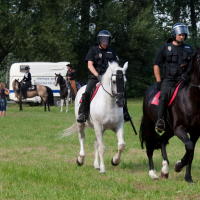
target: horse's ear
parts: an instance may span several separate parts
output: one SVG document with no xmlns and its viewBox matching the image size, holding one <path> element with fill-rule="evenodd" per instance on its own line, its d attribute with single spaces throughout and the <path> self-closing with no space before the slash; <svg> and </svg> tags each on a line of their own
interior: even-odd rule
<svg viewBox="0 0 200 200">
<path fill-rule="evenodd" d="M 124 65 L 122 70 L 125 72 L 123 73 L 125 73 L 128 67 L 128 60 Z"/>
<path fill-rule="evenodd" d="M 55 74 L 56 76 L 56 73 Z"/>
<path fill-rule="evenodd" d="M 60 72 L 59 75 L 61 75 Z"/>
</svg>

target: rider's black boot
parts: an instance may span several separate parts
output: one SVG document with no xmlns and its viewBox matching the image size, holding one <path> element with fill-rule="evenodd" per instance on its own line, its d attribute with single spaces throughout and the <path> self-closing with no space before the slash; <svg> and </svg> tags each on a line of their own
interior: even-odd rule
<svg viewBox="0 0 200 200">
<path fill-rule="evenodd" d="M 125 104 L 123 108 L 124 120 L 124 122 L 128 122 L 128 121 L 132 120 L 132 119 L 128 112 L 127 103 L 127 93 L 125 89 L 124 99 L 125 97 Z"/>
<path fill-rule="evenodd" d="M 164 131 L 165 129 L 165 125 L 164 116 L 167 108 L 166 103 L 160 100 L 158 106 L 158 119 L 157 117 L 158 121 L 157 120 L 156 124 L 155 128 L 160 132 Z"/>
<path fill-rule="evenodd" d="M 128 122 L 128 121 L 132 120 L 132 119 L 128 112 L 127 105 L 124 105 L 123 110 L 124 118 L 124 122 Z"/>
<path fill-rule="evenodd" d="M 79 114 L 77 118 L 77 122 L 82 123 L 84 123 L 86 121 L 89 109 L 90 102 L 89 99 L 90 95 L 86 94 L 88 93 L 83 93 L 82 98 L 82 100 L 81 104 L 79 108 Z"/>
</svg>

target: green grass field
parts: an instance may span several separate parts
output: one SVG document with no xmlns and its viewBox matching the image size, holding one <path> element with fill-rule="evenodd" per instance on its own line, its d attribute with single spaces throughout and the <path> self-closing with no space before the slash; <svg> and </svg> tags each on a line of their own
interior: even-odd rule
<svg viewBox="0 0 200 200">
<path fill-rule="evenodd" d="M 120 164 L 116 167 L 112 166 L 110 162 L 112 158 L 117 152 L 117 138 L 113 132 L 107 130 L 104 136 L 104 141 L 106 148 L 105 158 L 106 174 L 101 174 L 93 168 L 94 156 L 94 149 L 93 149 L 95 134 L 92 129 L 86 130 L 85 151 L 86 151 L 85 164 L 81 167 L 76 166 L 76 161 L 79 151 L 79 144 L 78 135 L 76 134 L 60 139 L 61 131 L 71 126 L 75 122 L 74 107 L 71 106 L 68 113 L 60 113 L 60 107 L 51 107 L 51 112 L 44 112 L 42 106 L 32 107 L 23 104 L 24 111 L 20 112 L 17 104 L 9 104 L 6 118 L 0 118 L 0 132 L 1 136 L 0 151 L 0 199 L 104 199 L 200 199 L 200 142 L 197 143 L 192 169 L 192 175 L 196 184 L 192 185 L 185 182 L 184 178 L 185 172 L 185 167 L 181 173 L 175 173 L 173 168 L 176 161 L 181 159 L 185 152 L 184 145 L 175 137 L 171 139 L 167 148 L 170 164 L 170 174 L 168 180 L 161 180 L 155 181 L 151 180 L 148 174 L 149 170 L 148 161 L 145 150 L 141 150 L 139 136 L 135 135 L 129 122 L 124 124 L 125 134 L 124 134 L 126 146 Z M 129 110 L 138 133 L 142 114 L 142 99 L 130 99 L 128 103 Z M 160 174 L 162 163 L 161 151 L 155 151 L 154 156 L 154 163 L 157 174 Z"/>
</svg>

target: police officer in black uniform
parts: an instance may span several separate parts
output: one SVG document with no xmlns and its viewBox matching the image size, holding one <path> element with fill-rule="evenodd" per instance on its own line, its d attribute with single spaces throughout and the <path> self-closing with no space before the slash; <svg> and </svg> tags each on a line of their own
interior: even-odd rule
<svg viewBox="0 0 200 200">
<path fill-rule="evenodd" d="M 115 61 L 119 63 L 119 60 L 114 51 L 112 48 L 108 47 L 111 41 L 111 36 L 110 32 L 106 30 L 101 30 L 103 31 L 100 31 L 97 37 L 98 44 L 90 49 L 85 59 L 85 60 L 88 64 L 88 67 L 91 73 L 88 78 L 89 78 L 85 92 L 82 96 L 82 102 L 79 109 L 79 115 L 77 119 L 78 123 L 83 123 L 86 121 L 90 103 L 90 96 L 92 88 L 95 87 L 98 82 L 101 82 L 102 76 L 106 71 L 108 66 L 108 61 L 110 62 Z M 129 117 L 127 109 L 124 113 L 124 117 L 125 121 L 129 121 Z"/>
<path fill-rule="evenodd" d="M 25 68 L 25 74 L 22 80 L 22 84 L 23 83 L 21 87 L 22 94 L 24 99 L 26 99 L 26 96 L 28 88 L 31 87 L 31 75 L 29 71 L 30 68 L 27 66 Z"/>
<path fill-rule="evenodd" d="M 184 43 L 183 43 L 186 39 L 189 33 L 188 28 L 185 24 L 181 23 L 177 23 L 173 25 L 172 30 L 172 38 L 169 39 L 167 43 L 160 47 L 160 48 L 154 61 L 154 72 L 157 83 L 157 89 L 162 92 L 161 93 L 159 98 L 158 113 L 156 126 L 155 128 L 159 131 L 164 131 L 165 127 L 164 116 L 167 110 L 168 102 L 169 101 L 168 96 L 169 89 L 173 86 L 175 86 L 178 81 L 182 78 L 184 79 L 188 67 L 191 61 L 193 53 L 192 47 L 188 45 Z M 164 76 L 161 82 L 160 69 L 160 67 L 163 67 L 163 72 Z"/>
</svg>

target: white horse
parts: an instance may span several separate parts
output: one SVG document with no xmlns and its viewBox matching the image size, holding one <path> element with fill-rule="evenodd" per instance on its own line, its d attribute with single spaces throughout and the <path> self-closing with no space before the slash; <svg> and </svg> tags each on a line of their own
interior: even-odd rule
<svg viewBox="0 0 200 200">
<path fill-rule="evenodd" d="M 61 106 L 61 110 L 60 112 L 64 111 L 63 110 L 63 106 L 65 100 L 66 106 L 66 112 L 68 112 L 68 105 L 70 94 L 70 88 L 68 88 L 66 84 L 66 80 L 64 78 L 60 73 L 58 74 L 55 73 L 55 85 L 56 87 L 59 83 L 60 88 L 60 92 Z"/>
<path fill-rule="evenodd" d="M 80 144 L 80 151 L 79 155 L 77 159 L 77 164 L 81 166 L 84 162 L 85 153 L 84 148 L 85 133 L 84 132 L 85 127 L 90 127 L 95 130 L 96 138 L 94 145 L 95 153 L 95 157 L 94 166 L 96 169 L 100 169 L 100 173 L 104 173 L 105 171 L 104 156 L 105 152 L 105 148 L 103 140 L 103 135 L 105 131 L 109 129 L 114 131 L 118 138 L 118 153 L 112 158 L 111 163 L 115 166 L 119 164 L 121 156 L 121 154 L 125 147 L 123 123 L 124 119 L 123 114 L 123 106 L 125 102 L 124 96 L 126 79 L 125 74 L 128 67 L 128 62 L 125 63 L 123 68 L 119 67 L 119 65 L 115 62 L 111 62 L 113 63 L 109 63 L 109 66 L 106 72 L 103 76 L 101 85 L 98 90 L 90 105 L 90 111 L 88 119 L 85 124 L 78 123 L 78 122 L 66 130 L 63 136 L 67 136 L 76 132 L 78 127 L 79 138 Z M 75 101 L 75 113 L 77 119 L 80 103 L 79 103 L 83 93 L 85 92 L 86 86 L 83 86 L 78 92 Z M 100 157 L 100 165 L 99 167 L 98 154 Z"/>
</svg>

